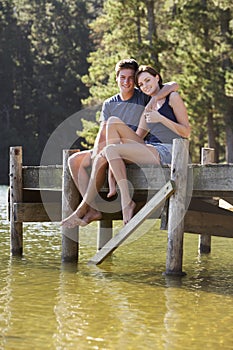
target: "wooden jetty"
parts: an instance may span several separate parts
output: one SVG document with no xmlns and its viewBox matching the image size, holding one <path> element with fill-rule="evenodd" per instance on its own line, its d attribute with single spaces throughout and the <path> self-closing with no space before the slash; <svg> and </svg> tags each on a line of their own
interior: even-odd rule
<svg viewBox="0 0 233 350">
<path fill-rule="evenodd" d="M 103 211 L 103 217 L 98 223 L 97 251 L 95 256 L 90 259 L 89 263 L 99 264 L 121 244 L 146 219 L 154 220 L 158 217 L 161 221 L 161 228 L 166 229 L 168 233 L 166 270 L 165 275 L 182 275 L 183 238 L 184 232 L 200 234 L 199 249 L 201 253 L 210 252 L 211 246 L 211 236 L 217 236 L 233 238 L 233 212 L 219 207 L 219 199 L 223 199 L 233 205 L 233 164 L 213 164 L 213 149 L 203 149 L 201 164 L 192 164 L 189 160 L 189 144 L 187 140 L 175 139 L 173 147 L 172 166 L 145 166 L 127 165 L 128 178 L 134 189 L 134 199 L 137 205 L 136 214 L 128 224 L 124 226 L 120 232 L 113 237 L 112 230 L 112 220 L 122 220 L 121 211 L 111 213 Z M 33 166 L 24 166 L 22 160 L 22 147 L 10 147 L 10 165 L 9 214 L 11 237 L 11 254 L 17 256 L 23 256 L 23 222 L 60 222 L 62 218 L 66 217 L 76 208 L 80 201 L 80 196 L 71 178 L 67 165 L 68 156 L 78 150 L 63 150 L 63 165 Z M 79 248 L 79 228 L 70 229 L 62 227 L 62 262 L 78 262 Z M 106 198 L 107 184 L 101 190 L 101 195 Z"/>
</svg>

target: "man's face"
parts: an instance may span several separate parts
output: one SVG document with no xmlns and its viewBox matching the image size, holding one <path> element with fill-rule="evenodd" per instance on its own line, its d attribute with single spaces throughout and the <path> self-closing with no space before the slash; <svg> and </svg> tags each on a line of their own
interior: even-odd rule
<svg viewBox="0 0 233 350">
<path fill-rule="evenodd" d="M 134 93 L 134 88 L 135 84 L 134 79 L 135 75 L 135 71 L 132 69 L 121 69 L 117 78 L 116 79 L 120 92 L 123 95 L 129 95 Z"/>
</svg>

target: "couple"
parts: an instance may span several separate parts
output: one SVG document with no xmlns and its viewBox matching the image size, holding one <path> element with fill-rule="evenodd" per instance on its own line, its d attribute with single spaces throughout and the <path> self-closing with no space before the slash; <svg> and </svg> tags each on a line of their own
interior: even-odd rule
<svg viewBox="0 0 233 350">
<path fill-rule="evenodd" d="M 107 165 L 109 164 L 110 170 L 120 189 L 122 211 L 124 224 L 128 223 L 133 215 L 135 204 L 130 197 L 126 173 L 125 161 L 144 164 L 161 164 L 170 163 L 172 142 L 173 138 L 182 137 L 188 137 L 190 133 L 190 128 L 186 109 L 183 102 L 178 93 L 173 91 L 179 88 L 176 83 L 162 85 L 161 75 L 150 66 L 138 66 L 135 60 L 129 59 L 120 61 L 116 66 L 116 79 L 120 93 L 105 101 L 102 110 L 102 124 L 96 140 L 94 151 L 80 152 L 80 157 L 76 153 L 69 161 L 69 165 L 72 176 L 83 197 L 82 201 L 74 213 L 62 221 L 62 225 L 71 228 L 78 225 L 85 226 L 90 222 L 101 218 L 101 213 L 94 209 L 94 201 L 98 191 L 104 182 Z M 91 158 L 95 159 L 92 166 L 91 178 L 88 185 L 85 181 L 83 194 L 79 182 L 80 174 L 86 174 L 85 167 L 91 164 Z M 110 196 L 115 193 L 115 183 L 109 175 Z"/>
</svg>

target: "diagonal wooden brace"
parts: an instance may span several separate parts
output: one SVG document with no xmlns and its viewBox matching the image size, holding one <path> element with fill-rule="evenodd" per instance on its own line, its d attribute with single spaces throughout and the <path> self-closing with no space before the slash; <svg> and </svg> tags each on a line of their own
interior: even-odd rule
<svg viewBox="0 0 233 350">
<path fill-rule="evenodd" d="M 140 225 L 153 213 L 160 207 L 165 203 L 166 199 L 174 193 L 175 189 L 175 183 L 172 181 L 168 181 L 150 200 L 129 222 L 111 239 L 89 260 L 88 264 L 95 264 L 95 265 L 99 264 L 117 248 L 134 232 L 136 228 Z"/>
</svg>

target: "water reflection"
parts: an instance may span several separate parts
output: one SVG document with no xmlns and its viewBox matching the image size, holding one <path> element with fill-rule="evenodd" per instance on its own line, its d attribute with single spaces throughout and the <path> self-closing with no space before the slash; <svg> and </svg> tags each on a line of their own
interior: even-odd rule
<svg viewBox="0 0 233 350">
<path fill-rule="evenodd" d="M 211 256 L 198 256 L 198 237 L 193 235 L 185 235 L 184 260 L 184 271 L 188 274 L 182 278 L 166 277 L 162 275 L 165 269 L 167 235 L 156 228 L 132 243 L 125 245 L 115 252 L 112 257 L 99 266 L 88 266 L 87 262 L 94 253 L 96 240 L 93 235 L 95 228 L 81 232 L 80 265 L 61 264 L 61 236 L 56 224 L 24 224 L 24 258 L 9 258 L 9 225 L 6 219 L 6 202 L 0 202 L 1 229 L 0 242 L 1 246 L 0 269 L 0 350 L 10 350 L 53 349 L 57 350 L 70 349 L 92 350 L 96 349 L 107 350 L 125 349 L 142 350 L 159 349 L 173 350 L 200 349 L 205 343 L 205 348 L 213 350 L 232 348 L 233 296 L 233 280 L 232 257 L 233 240 L 213 239 Z"/>
<path fill-rule="evenodd" d="M 10 327 L 11 315 L 11 308 L 10 306 L 12 298 L 11 287 L 11 262 L 9 261 L 7 268 L 1 275 L 1 283 L 0 304 L 0 318 L 1 324 L 0 322 L 1 336 L 1 348 L 4 348 L 6 343 L 6 337 Z"/>
</svg>

